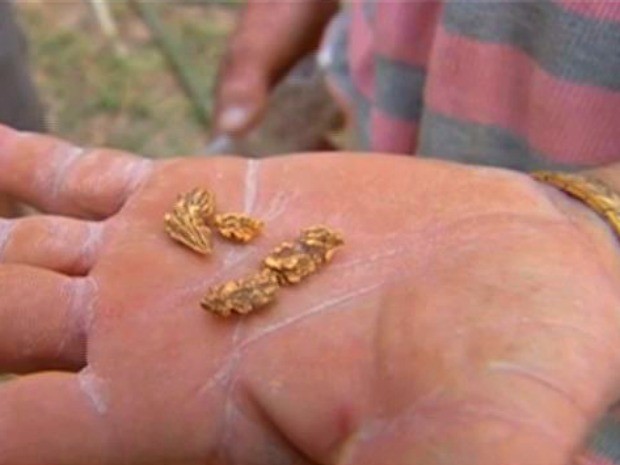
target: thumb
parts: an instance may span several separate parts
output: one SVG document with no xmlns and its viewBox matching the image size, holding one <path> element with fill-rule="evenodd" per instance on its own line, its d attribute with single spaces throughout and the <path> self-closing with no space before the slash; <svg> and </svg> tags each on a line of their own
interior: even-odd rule
<svg viewBox="0 0 620 465">
<path fill-rule="evenodd" d="M 259 123 L 267 105 L 269 90 L 268 80 L 263 74 L 254 69 L 242 69 L 238 68 L 234 70 L 224 70 L 219 79 L 218 89 L 216 93 L 215 132 L 219 134 L 229 134 L 237 136 L 246 133 Z"/>
</svg>

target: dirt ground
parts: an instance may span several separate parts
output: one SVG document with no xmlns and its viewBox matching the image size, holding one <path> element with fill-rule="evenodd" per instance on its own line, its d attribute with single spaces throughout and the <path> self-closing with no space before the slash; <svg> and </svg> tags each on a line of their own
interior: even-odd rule
<svg viewBox="0 0 620 465">
<path fill-rule="evenodd" d="M 202 151 L 206 143 L 209 126 L 201 121 L 149 30 L 134 9 L 124 0 L 109 0 L 119 33 L 117 42 L 110 41 L 103 32 L 89 3 L 84 0 L 23 0 L 17 3 L 22 22 L 29 35 L 32 64 L 46 108 L 50 131 L 74 142 L 88 146 L 107 146 L 124 149 L 154 157 L 195 154 Z M 151 2 L 167 33 L 177 44 L 184 58 L 190 65 L 192 76 L 200 88 L 200 103 L 210 114 L 212 102 L 211 96 L 218 63 L 234 23 L 239 3 L 159 1 Z"/>
</svg>

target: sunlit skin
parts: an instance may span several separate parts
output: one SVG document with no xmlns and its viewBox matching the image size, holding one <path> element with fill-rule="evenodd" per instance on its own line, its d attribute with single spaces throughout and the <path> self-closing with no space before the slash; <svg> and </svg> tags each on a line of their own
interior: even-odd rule
<svg viewBox="0 0 620 465">
<path fill-rule="evenodd" d="M 608 226 L 587 208 L 521 174 L 385 155 L 307 154 L 256 162 L 233 158 L 187 159 L 154 162 L 110 150 L 83 151 L 57 139 L 0 129 L 0 190 L 49 213 L 0 223 L 0 370 L 29 374 L 0 386 L 0 465 L 217 464 L 563 465 L 571 463 L 597 418 L 620 396 L 620 266 L 616 240 Z M 329 265 L 300 285 L 282 290 L 275 305 L 245 317 L 222 318 L 203 311 L 198 304 L 210 286 L 246 275 L 276 244 L 295 237 L 302 228 L 321 223 L 343 232 L 346 243 Z M 244 212 L 265 220 L 265 232 L 249 245 L 235 245 L 216 237 L 212 257 L 200 257 L 166 237 L 162 219 L 180 193 L 201 185 L 216 191 L 220 210 Z"/>
</svg>

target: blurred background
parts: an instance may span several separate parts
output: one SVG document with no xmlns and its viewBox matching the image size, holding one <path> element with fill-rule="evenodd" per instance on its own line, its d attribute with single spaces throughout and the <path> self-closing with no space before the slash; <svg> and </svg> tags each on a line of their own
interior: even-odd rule
<svg viewBox="0 0 620 465">
<path fill-rule="evenodd" d="M 208 139 L 213 91 L 218 65 L 242 2 L 230 0 L 179 2 L 169 1 L 95 0 L 23 0 L 15 2 L 21 24 L 29 35 L 32 69 L 46 110 L 47 122 L 50 132 L 85 146 L 107 146 L 123 149 L 153 157 L 196 154 L 203 152 Z"/>
</svg>

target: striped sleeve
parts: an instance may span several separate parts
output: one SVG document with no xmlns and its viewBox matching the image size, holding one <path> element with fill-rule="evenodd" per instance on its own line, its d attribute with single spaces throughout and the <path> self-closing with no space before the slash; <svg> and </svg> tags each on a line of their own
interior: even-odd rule
<svg viewBox="0 0 620 465">
<path fill-rule="evenodd" d="M 359 100 L 369 107 L 360 123 L 361 130 L 368 133 L 368 149 L 408 153 L 472 163 L 497 165 L 524 170 L 543 168 L 571 169 L 620 161 L 620 2 L 553 0 L 499 2 L 400 2 L 356 0 L 352 6 L 352 19 L 347 50 L 351 81 Z"/>
<path fill-rule="evenodd" d="M 620 419 L 616 416 L 610 414 L 601 421 L 596 428 L 589 439 L 586 452 L 582 454 L 578 461 L 578 465 L 616 465 L 620 464 Z"/>
</svg>

